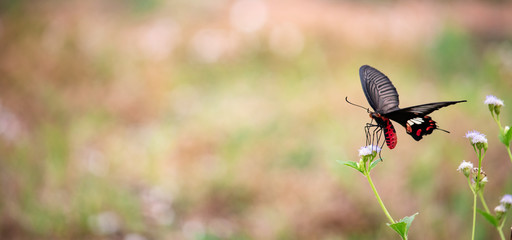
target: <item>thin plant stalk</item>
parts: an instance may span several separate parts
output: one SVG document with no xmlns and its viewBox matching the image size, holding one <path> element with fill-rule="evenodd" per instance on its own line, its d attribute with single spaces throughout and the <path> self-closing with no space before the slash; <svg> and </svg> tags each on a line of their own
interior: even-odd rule
<svg viewBox="0 0 512 240">
<path fill-rule="evenodd" d="M 469 187 L 471 190 L 473 194 L 473 211 L 472 228 L 472 235 L 471 239 L 474 240 L 475 231 L 476 221 L 476 208 L 477 194 L 471 183 L 470 177 L 468 175 L 467 179 Z"/>
<path fill-rule="evenodd" d="M 503 230 L 503 227 L 506 221 L 506 216 L 504 216 L 501 223 L 499 227 L 497 227 L 497 229 L 499 233 L 501 239 L 504 240 L 505 240 L 505 237 L 502 228 Z M 511 237 L 512 239 L 512 236 Z"/>
<path fill-rule="evenodd" d="M 498 114 L 495 115 L 491 110 L 491 114 L 494 120 L 497 124 L 499 128 L 501 133 L 503 133 L 504 132 L 502 127 L 500 119 Z M 509 146 L 506 146 L 507 152 L 509 156 L 509 158 L 511 161 L 512 163 L 512 153 Z"/>
<path fill-rule="evenodd" d="M 474 192 L 473 203 L 473 214 L 472 227 L 472 231 L 471 240 L 474 240 L 475 233 L 476 219 L 476 210 L 477 200 L 477 196 Z"/>
<path fill-rule="evenodd" d="M 370 174 L 371 169 L 376 166 L 376 164 L 382 159 L 374 160 L 380 151 L 379 147 L 371 146 L 362 147 L 359 151 L 359 156 L 362 157 L 359 162 L 342 162 L 343 164 L 353 168 L 359 171 L 366 177 L 369 184 L 382 210 L 390 223 L 386 224 L 392 229 L 399 234 L 402 240 L 409 240 L 407 235 L 410 225 L 418 213 L 405 217 L 399 221 L 395 221 L 387 209 L 379 194 L 371 177 Z M 369 152 L 373 150 L 373 153 Z M 371 150 L 368 148 L 371 147 Z"/>
<path fill-rule="evenodd" d="M 500 239 L 502 240 L 506 240 L 504 234 L 502 230 L 503 224 L 498 227 L 496 227 L 498 232 L 500 236 Z"/>
<path fill-rule="evenodd" d="M 509 147 L 506 147 L 509 157 L 512 163 L 512 153 Z"/>
<path fill-rule="evenodd" d="M 491 214 L 491 213 L 487 205 L 482 192 L 478 192 L 478 195 L 483 206 L 487 213 Z"/>
<path fill-rule="evenodd" d="M 485 155 L 486 151 L 484 151 L 483 155 L 482 153 L 482 149 L 478 149 L 477 155 L 478 155 L 479 162 L 478 163 L 478 171 L 476 177 L 477 175 L 477 177 L 476 181 L 479 182 L 481 181 L 481 173 L 480 175 L 481 171 L 481 167 L 483 158 Z"/>
<path fill-rule="evenodd" d="M 487 213 L 491 214 L 491 213 L 487 205 L 483 195 L 482 192 L 478 192 L 478 195 L 483 206 Z M 501 240 L 505 240 L 505 237 L 502 228 L 503 228 L 504 220 L 501 225 L 496 227 L 497 232 L 498 231 Z"/>
<path fill-rule="evenodd" d="M 379 204 L 390 222 L 392 223 L 390 224 L 395 224 L 395 222 L 389 213 L 379 195 L 376 188 L 375 187 L 368 171 L 366 171 L 365 174 L 370 185 L 379 203 Z"/>
</svg>

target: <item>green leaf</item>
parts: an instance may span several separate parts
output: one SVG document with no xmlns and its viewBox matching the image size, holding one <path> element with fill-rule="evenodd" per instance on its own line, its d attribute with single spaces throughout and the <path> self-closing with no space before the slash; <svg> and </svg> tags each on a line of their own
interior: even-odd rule
<svg viewBox="0 0 512 240">
<path fill-rule="evenodd" d="M 499 223 L 498 219 L 497 219 L 492 215 L 480 209 L 477 209 L 477 212 L 481 214 L 485 219 L 493 225 L 493 226 L 498 227 Z"/>
<path fill-rule="evenodd" d="M 416 213 L 410 216 L 407 216 L 403 218 L 394 224 L 388 224 L 389 228 L 390 227 L 398 233 L 402 238 L 403 239 L 407 239 L 407 237 L 408 231 L 415 217 L 418 213 Z"/>
<path fill-rule="evenodd" d="M 510 143 L 512 139 L 512 130 L 509 129 L 509 130 L 505 132 L 505 129 L 502 129 L 499 134 L 498 136 L 500 141 L 508 147 L 510 146 Z"/>
<path fill-rule="evenodd" d="M 500 132 L 498 136 L 500 141 L 501 142 L 507 146 L 509 146 L 509 142 L 507 140 L 507 136 L 503 133 L 505 132 L 501 131 Z"/>
<path fill-rule="evenodd" d="M 505 137 L 505 139 L 507 143 L 505 144 L 508 148 L 512 139 L 512 129 L 510 129 L 506 132 Z"/>
<path fill-rule="evenodd" d="M 407 223 L 403 222 L 399 222 L 392 224 L 388 224 L 388 226 L 397 232 L 402 238 L 402 239 L 406 239 L 407 233 Z"/>
<path fill-rule="evenodd" d="M 378 158 L 380 159 L 375 159 L 370 165 L 370 170 L 374 168 L 379 162 L 381 162 L 382 159 Z"/>
<path fill-rule="evenodd" d="M 359 164 L 357 162 L 351 161 L 343 161 L 337 160 L 337 162 L 343 165 L 345 165 L 355 169 L 364 174 L 363 170 L 361 169 L 360 168 Z"/>
<path fill-rule="evenodd" d="M 414 220 L 415 216 L 419 214 L 420 213 L 416 213 L 410 216 L 407 216 L 401 219 L 400 222 L 404 222 L 407 223 L 407 230 L 409 229 L 411 225 L 413 220 Z"/>
</svg>

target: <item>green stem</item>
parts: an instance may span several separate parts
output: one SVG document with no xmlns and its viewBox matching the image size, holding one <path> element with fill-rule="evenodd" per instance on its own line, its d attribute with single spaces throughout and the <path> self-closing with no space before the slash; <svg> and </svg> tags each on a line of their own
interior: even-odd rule
<svg viewBox="0 0 512 240">
<path fill-rule="evenodd" d="M 479 161 L 478 162 L 478 171 L 476 175 L 476 183 L 480 183 L 481 171 L 482 157 L 482 153 L 481 149 L 478 149 L 478 153 L 477 153 Z M 476 188 L 477 190 L 478 192 L 478 187 Z"/>
<path fill-rule="evenodd" d="M 481 202 L 485 209 L 487 213 L 491 214 L 491 213 L 487 205 L 483 195 L 482 192 L 478 192 L 479 197 Z M 500 236 L 501 240 L 505 240 L 505 237 L 502 230 L 503 225 L 504 221 L 503 221 L 501 225 L 499 227 L 497 226 L 496 228 Z"/>
<path fill-rule="evenodd" d="M 499 234 L 501 239 L 504 240 L 505 240 L 505 237 L 503 233 L 503 229 L 502 231 L 505 221 L 506 223 L 506 216 L 504 216 L 500 225 L 500 226 L 497 227 L 497 230 Z"/>
<path fill-rule="evenodd" d="M 485 209 L 487 213 L 491 214 L 491 213 L 487 205 L 483 195 L 481 191 L 479 192 L 478 193 L 479 197 L 481 202 Z"/>
<path fill-rule="evenodd" d="M 388 219 L 391 223 L 391 224 L 395 224 L 395 222 L 387 210 L 378 193 L 371 179 L 369 172 L 366 172 L 365 174 L 370 185 L 381 207 Z"/>
<path fill-rule="evenodd" d="M 469 187 L 473 194 L 477 194 L 476 193 L 471 184 L 470 177 L 467 177 L 467 180 Z"/>
<path fill-rule="evenodd" d="M 474 197 L 473 212 L 472 232 L 472 238 L 470 239 L 474 240 L 475 226 L 476 220 L 476 198 L 477 194 L 475 189 L 472 186 L 471 181 L 469 176 L 466 178 L 470 189 L 472 192 Z"/>
<path fill-rule="evenodd" d="M 474 240 L 475 233 L 476 219 L 476 210 L 477 196 L 478 195 L 474 194 L 473 203 L 473 214 L 472 229 L 472 233 L 471 240 Z"/>
<path fill-rule="evenodd" d="M 511 161 L 512 163 L 512 155 L 511 151 L 509 147 L 506 147 L 507 149 L 508 154 Z M 511 129 L 510 131 L 512 131 Z"/>
<path fill-rule="evenodd" d="M 501 125 L 501 121 L 500 120 L 499 115 L 496 115 L 496 119 L 495 120 L 497 123 L 500 130 L 502 130 L 503 129 Z"/>
<path fill-rule="evenodd" d="M 498 232 L 500 236 L 500 238 L 501 240 L 505 240 L 505 237 L 503 232 L 501 228 L 500 227 L 496 227 Z"/>
<path fill-rule="evenodd" d="M 500 119 L 498 114 L 495 115 L 493 110 L 492 112 L 491 110 L 491 114 L 493 119 L 497 124 L 501 131 L 501 128 L 502 130 Z"/>
<path fill-rule="evenodd" d="M 500 133 L 504 133 L 503 129 L 501 125 L 501 122 L 499 118 L 499 116 L 498 114 L 495 118 L 494 115 L 495 114 L 491 114 L 493 115 L 493 118 L 496 122 L 499 128 L 500 132 Z M 506 146 L 509 157 L 512 163 L 512 154 L 509 146 Z"/>
</svg>

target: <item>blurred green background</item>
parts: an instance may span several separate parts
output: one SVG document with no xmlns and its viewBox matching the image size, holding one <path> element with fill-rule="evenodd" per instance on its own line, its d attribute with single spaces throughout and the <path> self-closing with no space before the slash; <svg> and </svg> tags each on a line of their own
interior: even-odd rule
<svg viewBox="0 0 512 240">
<path fill-rule="evenodd" d="M 489 149 L 484 164 L 489 180 L 485 194 L 489 207 L 494 208 L 504 193 L 512 194 L 512 166 L 497 136 L 498 130 L 482 100 L 491 93 L 506 101 L 502 116 L 504 126 L 512 124 L 512 17 L 512 4 L 508 1 L 466 2 L 362 1 L 251 0 L 185 1 L 142 0 L 90 1 L 11 1 L 0 1 L 0 239 L 7 239 L 397 239 L 397 235 L 385 225 L 386 220 L 362 174 L 337 164 L 336 160 L 358 160 L 357 150 L 365 143 L 363 125 L 370 120 L 366 111 L 346 104 L 345 97 L 358 104 L 368 106 L 360 85 L 358 68 L 366 63 L 386 73 L 398 89 L 402 107 L 430 102 L 467 99 L 467 103 L 450 106 L 431 115 L 448 134 L 438 131 L 416 143 L 397 123 L 398 145 L 394 150 L 383 149 L 384 163 L 373 170 L 373 178 L 390 213 L 396 218 L 419 212 L 410 232 L 410 239 L 468 239 L 470 235 L 472 195 L 463 176 L 455 170 L 463 159 L 476 163 L 476 157 L 464 134 L 470 130 L 479 130 L 489 137 Z M 477 239 L 497 239 L 496 231 L 478 215 Z M 505 223 L 506 236 L 512 222 Z"/>
</svg>

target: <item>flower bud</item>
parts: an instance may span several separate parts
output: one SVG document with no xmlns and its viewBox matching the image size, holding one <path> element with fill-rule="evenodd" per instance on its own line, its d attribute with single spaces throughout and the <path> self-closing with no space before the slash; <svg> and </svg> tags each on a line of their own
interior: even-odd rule
<svg viewBox="0 0 512 240">
<path fill-rule="evenodd" d="M 498 115 L 500 114 L 500 110 L 503 105 L 504 107 L 504 103 L 503 100 L 500 99 L 495 96 L 491 95 L 487 95 L 489 96 L 486 96 L 486 101 L 485 99 L 484 104 L 487 104 L 491 113 L 495 113 Z"/>
<path fill-rule="evenodd" d="M 506 212 L 506 208 L 502 205 L 500 205 L 498 206 L 493 210 L 497 213 L 504 213 Z"/>
<path fill-rule="evenodd" d="M 508 194 L 507 194 L 505 195 L 504 195 L 500 201 L 500 202 L 507 210 L 511 207 L 512 203 L 512 195 Z"/>
<path fill-rule="evenodd" d="M 473 169 L 473 164 L 470 162 L 466 162 L 464 159 L 463 161 L 459 166 L 457 170 L 458 171 L 462 173 L 467 177 L 469 177 L 470 174 L 472 169 Z"/>
<path fill-rule="evenodd" d="M 496 214 L 496 218 L 499 220 L 501 220 L 502 217 L 507 210 L 503 205 L 497 205 L 499 206 L 495 207 L 494 211 Z"/>
</svg>

